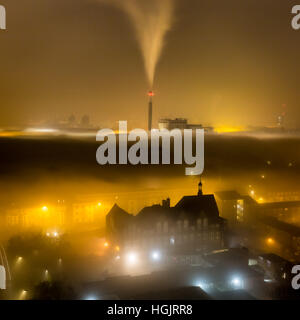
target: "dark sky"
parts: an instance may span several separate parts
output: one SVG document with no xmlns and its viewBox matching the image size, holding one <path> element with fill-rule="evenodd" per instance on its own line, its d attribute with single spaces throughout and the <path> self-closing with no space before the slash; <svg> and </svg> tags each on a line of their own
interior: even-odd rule
<svg viewBox="0 0 300 320">
<path fill-rule="evenodd" d="M 131 126 L 146 126 L 147 91 L 148 87 L 142 58 L 131 23 L 123 13 L 111 7 L 101 5 L 94 0 L 0 0 L 7 10 L 8 31 L 0 31 L 1 69 L 0 98 L 0 126 L 25 124 L 29 121 L 42 121 L 56 117 L 63 118 L 72 113 L 78 116 L 88 113 L 95 124 L 111 127 L 117 120 L 129 120 Z M 300 31 L 294 31 L 291 27 L 291 8 L 298 2 L 286 0 L 177 0 L 174 26 L 167 36 L 165 48 L 157 69 L 155 84 L 155 119 L 166 116 L 189 118 L 191 122 L 215 125 L 273 125 L 283 103 L 287 103 L 287 123 L 292 126 L 300 126 L 300 96 L 298 76 L 300 72 Z"/>
</svg>

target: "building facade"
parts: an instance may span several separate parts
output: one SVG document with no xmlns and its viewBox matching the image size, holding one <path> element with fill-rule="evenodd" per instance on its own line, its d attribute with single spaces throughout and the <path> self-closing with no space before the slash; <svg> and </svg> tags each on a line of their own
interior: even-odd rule
<svg viewBox="0 0 300 320">
<path fill-rule="evenodd" d="M 115 205 L 108 214 L 106 220 L 107 233 L 108 237 L 113 243 L 117 244 L 125 250 L 137 249 L 145 252 L 157 248 L 166 252 L 181 255 L 181 254 L 192 256 L 194 252 L 203 253 L 224 248 L 226 245 L 226 235 L 227 225 L 226 220 L 220 217 L 217 205 L 213 195 L 203 195 L 201 182 L 200 181 L 198 195 L 192 196 L 185 196 L 173 207 L 170 206 L 170 199 L 165 200 L 161 205 L 155 205 L 143 208 L 136 216 L 131 215 Z"/>
</svg>

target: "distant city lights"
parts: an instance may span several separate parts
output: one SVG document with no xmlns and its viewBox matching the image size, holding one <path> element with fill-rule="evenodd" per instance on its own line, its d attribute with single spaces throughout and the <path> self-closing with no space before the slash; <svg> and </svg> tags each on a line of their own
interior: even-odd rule
<svg viewBox="0 0 300 320">
<path fill-rule="evenodd" d="M 47 231 L 46 234 L 47 237 L 58 238 L 59 236 L 59 232 L 55 230 L 56 231 L 49 232 L 51 231 Z"/>
</svg>

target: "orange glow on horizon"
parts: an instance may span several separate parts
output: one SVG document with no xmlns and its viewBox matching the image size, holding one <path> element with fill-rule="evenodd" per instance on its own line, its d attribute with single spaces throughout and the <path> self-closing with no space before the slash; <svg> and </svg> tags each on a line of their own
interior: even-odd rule
<svg viewBox="0 0 300 320">
<path fill-rule="evenodd" d="M 243 127 L 224 126 L 218 126 L 220 127 L 216 127 L 215 130 L 218 133 L 229 133 L 240 132 L 245 131 L 245 128 Z"/>
</svg>

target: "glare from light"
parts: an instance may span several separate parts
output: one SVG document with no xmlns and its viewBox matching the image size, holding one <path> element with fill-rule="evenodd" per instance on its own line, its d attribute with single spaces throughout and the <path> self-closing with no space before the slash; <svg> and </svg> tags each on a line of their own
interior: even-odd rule
<svg viewBox="0 0 300 320">
<path fill-rule="evenodd" d="M 17 258 L 17 263 L 18 263 L 22 262 L 23 258 L 23 256 L 22 258 L 21 256 Z"/>
<path fill-rule="evenodd" d="M 58 131 L 56 129 L 46 128 L 28 128 L 24 131 L 26 132 L 39 133 L 54 133 Z"/>
<path fill-rule="evenodd" d="M 57 231 L 55 231 L 54 230 L 53 235 L 55 238 L 59 236 L 57 235 L 59 235 Z"/>
<path fill-rule="evenodd" d="M 88 296 L 87 296 L 83 299 L 86 300 L 90 301 L 97 300 L 99 299 L 94 295 L 90 295 Z"/>
<path fill-rule="evenodd" d="M 106 241 L 104 244 L 104 248 L 105 246 L 107 248 L 109 245 L 108 241 L 107 243 Z"/>
<path fill-rule="evenodd" d="M 42 209 L 44 211 L 48 211 L 48 207 L 47 206 L 43 206 Z"/>
<path fill-rule="evenodd" d="M 255 191 L 253 190 L 250 191 L 251 196 L 254 196 L 255 195 Z"/>
<path fill-rule="evenodd" d="M 204 291 L 208 289 L 208 284 L 203 281 L 199 281 L 197 284 L 197 285 L 200 289 L 204 290 Z"/>
<path fill-rule="evenodd" d="M 27 291 L 26 290 L 22 290 L 19 297 L 19 300 L 25 300 L 27 293 Z"/>
<path fill-rule="evenodd" d="M 97 206 L 98 204 L 98 207 L 102 206 L 102 203 L 100 202 L 98 202 Z"/>
<path fill-rule="evenodd" d="M 120 251 L 120 247 L 118 246 L 116 246 L 115 249 L 118 253 Z"/>
<path fill-rule="evenodd" d="M 133 265 L 134 265 L 138 262 L 138 258 L 136 253 L 134 252 L 130 252 L 129 254 L 128 252 L 126 259 L 128 263 L 128 264 Z"/>
<path fill-rule="evenodd" d="M 151 258 L 155 261 L 159 261 L 161 259 L 161 255 L 159 251 L 153 251 L 151 254 Z"/>
<path fill-rule="evenodd" d="M 274 244 L 274 239 L 270 237 L 267 239 L 267 243 L 270 245 Z"/>
<path fill-rule="evenodd" d="M 241 278 L 237 277 L 233 277 L 231 281 L 231 283 L 235 288 L 239 288 L 242 287 L 242 282 Z"/>
</svg>

